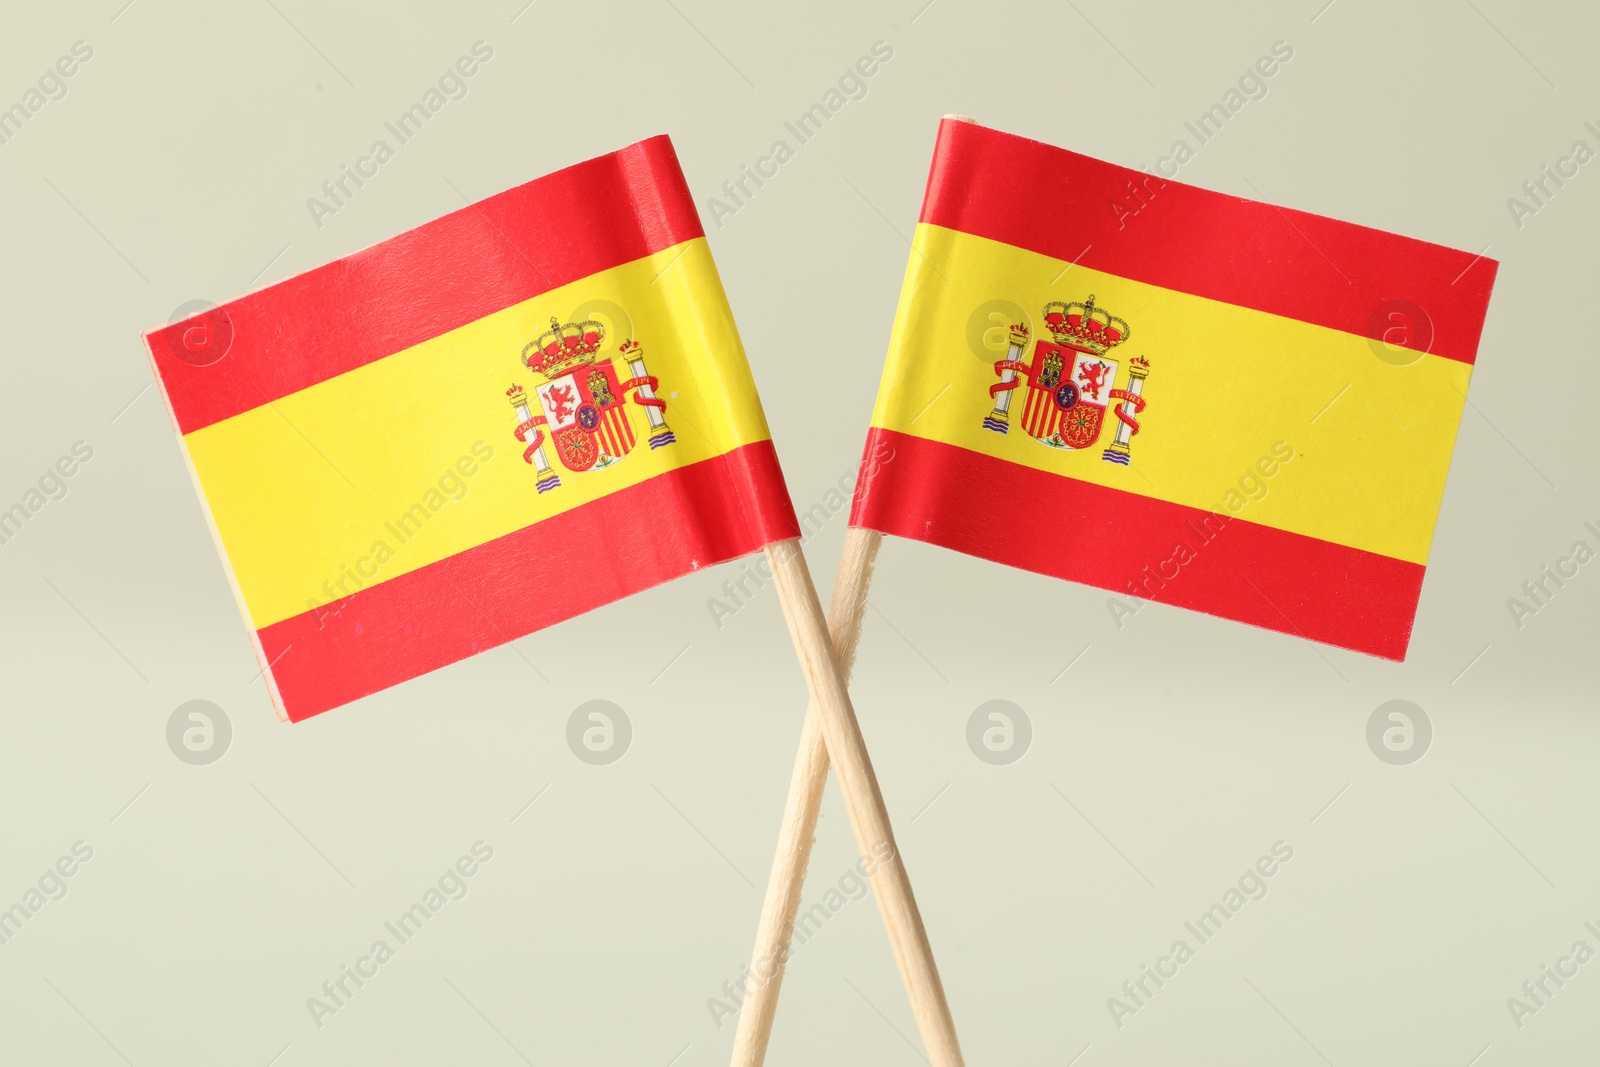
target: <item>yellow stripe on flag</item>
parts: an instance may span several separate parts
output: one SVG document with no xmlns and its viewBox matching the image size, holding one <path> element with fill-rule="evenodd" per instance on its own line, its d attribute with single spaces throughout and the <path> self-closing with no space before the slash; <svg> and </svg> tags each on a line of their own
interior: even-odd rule
<svg viewBox="0 0 1600 1067">
<path fill-rule="evenodd" d="M 959 446 L 1033 468 L 1209 511 L 1226 510 L 1263 525 L 1425 564 L 1472 369 L 1464 362 L 1428 355 L 1404 367 L 1379 358 L 1367 338 L 1092 270 L 969 234 L 922 223 L 918 230 L 883 378 L 896 386 L 879 392 L 873 425 Z M 980 356 L 969 343 L 975 311 L 988 301 L 1011 300 L 1029 314 L 1032 328 L 1024 363 L 1038 342 L 1052 340 L 1041 319 L 1047 301 L 1083 301 L 1092 294 L 1095 305 L 1130 323 L 1129 339 L 1106 355 L 1118 364 L 1117 386 L 1126 387 L 1128 359 L 1143 354 L 1150 362 L 1139 432 L 1132 438 L 1132 468 L 1102 461 L 1101 452 L 1117 425 L 1110 411 L 1097 445 L 1080 451 L 1051 450 L 1029 437 L 1020 424 L 1028 389 L 1026 378 L 1012 396 L 1010 433 L 985 431 L 995 361 L 1005 358 L 1006 321 L 999 314 L 988 322 L 988 349 Z M 1254 471 L 1280 441 L 1293 450 L 1294 458 L 1264 478 Z M 985 499 L 982 485 L 973 485 L 973 507 L 990 507 L 1002 523 L 1006 501 Z"/>
<path fill-rule="evenodd" d="M 307 389 L 188 434 L 184 439 L 252 620 L 257 630 L 331 600 L 326 582 L 341 595 L 399 576 L 653 477 L 770 437 L 705 239 L 697 238 L 554 290 Z M 643 407 L 626 405 L 638 441 L 631 452 L 610 468 L 578 474 L 564 470 L 547 434 L 544 448 L 564 484 L 545 495 L 535 492 L 536 476 L 512 432 L 518 422 L 505 391 L 521 383 L 536 415 L 535 377 L 519 360 L 524 346 L 550 328 L 550 318 L 573 322 L 575 310 L 606 317 L 595 301 L 608 301 L 628 314 L 677 443 L 651 450 Z M 537 582 L 584 581 L 584 575 L 540 572 Z M 608 336 L 601 357 L 614 356 L 623 336 Z M 616 357 L 617 375 L 627 381 L 627 362 Z"/>
</svg>

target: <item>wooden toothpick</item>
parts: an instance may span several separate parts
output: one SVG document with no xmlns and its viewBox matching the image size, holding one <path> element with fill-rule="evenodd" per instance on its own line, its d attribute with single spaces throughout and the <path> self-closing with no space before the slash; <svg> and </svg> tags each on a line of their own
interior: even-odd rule
<svg viewBox="0 0 1600 1067">
<path fill-rule="evenodd" d="M 806 675 L 810 699 L 758 930 L 746 995 L 741 1010 L 732 1059 L 733 1067 L 761 1067 L 767 1048 L 832 753 L 860 854 L 876 864 L 872 885 L 923 1041 L 934 1067 L 961 1067 L 964 1063 L 938 971 L 860 730 L 845 687 L 855 657 L 870 581 L 883 535 L 853 527 L 848 533 L 826 625 L 797 541 L 780 542 L 767 550 L 780 600 Z"/>
</svg>

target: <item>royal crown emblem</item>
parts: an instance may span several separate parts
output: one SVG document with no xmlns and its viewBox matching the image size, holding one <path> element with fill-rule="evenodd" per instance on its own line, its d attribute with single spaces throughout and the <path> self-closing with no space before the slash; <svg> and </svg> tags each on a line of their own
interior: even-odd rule
<svg viewBox="0 0 1600 1067">
<path fill-rule="evenodd" d="M 564 323 L 552 316 L 550 328 L 524 347 L 520 362 L 537 377 L 533 390 L 541 413 L 535 416 L 527 389 L 515 383 L 505 392 L 518 418 L 514 436 L 526 444 L 523 460 L 536 468 L 536 489 L 541 494 L 562 485 L 545 452 L 546 436 L 564 467 L 578 473 L 604 469 L 622 460 L 636 445 L 637 418 L 627 400 L 643 410 L 651 449 L 675 443 L 676 438 L 664 419 L 665 402 L 654 394 L 660 383 L 646 370 L 642 346 L 635 339 L 624 340 L 610 357 L 605 355 L 606 327 L 593 319 Z M 627 366 L 629 378 L 621 379 L 614 363 L 620 358 Z"/>
<path fill-rule="evenodd" d="M 1045 304 L 1043 316 L 1045 327 L 1055 336 L 1057 344 L 1069 346 L 1086 353 L 1100 356 L 1129 338 L 1128 323 L 1094 306 L 1094 296 L 1090 295 L 1085 302 L 1066 303 L 1054 301 Z"/>
<path fill-rule="evenodd" d="M 563 324 L 557 318 L 551 317 L 551 328 L 525 347 L 522 356 L 523 364 L 536 373 L 552 379 L 567 373 L 576 367 L 594 363 L 605 342 L 605 330 L 602 324 L 594 320 Z"/>
<path fill-rule="evenodd" d="M 1118 387 L 1119 361 L 1107 358 L 1107 354 L 1132 336 L 1127 322 L 1096 306 L 1093 294 L 1081 302 L 1052 301 L 1043 305 L 1042 322 L 1055 341 L 1037 340 L 1030 360 L 1024 359 L 1031 333 L 1027 322 L 1010 325 L 1006 357 L 993 365 L 1001 381 L 989 388 L 994 408 L 983 420 L 984 428 L 1003 434 L 1010 432 L 1012 394 L 1026 382 L 1027 388 L 1021 415 L 1023 429 L 1038 442 L 1054 449 L 1081 450 L 1093 447 L 1101 437 L 1108 410 L 1116 417 L 1116 431 L 1101 456 L 1106 462 L 1129 465 L 1131 438 L 1141 430 L 1136 416 L 1147 406 L 1141 393 L 1151 365 L 1143 355 L 1127 360 L 1126 388 Z"/>
</svg>

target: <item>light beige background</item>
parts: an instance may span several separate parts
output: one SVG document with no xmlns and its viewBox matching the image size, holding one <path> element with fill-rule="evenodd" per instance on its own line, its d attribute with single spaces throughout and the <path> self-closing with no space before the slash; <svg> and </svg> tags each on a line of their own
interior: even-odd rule
<svg viewBox="0 0 1600 1067">
<path fill-rule="evenodd" d="M 137 335 L 190 299 L 223 299 L 377 241 L 475 199 L 653 133 L 670 131 L 701 200 L 761 155 L 879 39 L 894 57 L 737 215 L 708 225 L 797 503 L 808 508 L 857 462 L 939 116 L 949 111 L 1128 165 L 1151 164 L 1278 39 L 1295 57 L 1181 172 L 1181 179 L 1487 253 L 1503 262 L 1408 661 L 1401 666 L 1157 606 L 1116 629 L 1101 594 L 902 542 L 885 546 L 854 691 L 972 1064 L 1580 1064 L 1600 1037 L 1600 962 L 1589 963 L 1518 1029 L 1505 1001 L 1600 922 L 1594 663 L 1600 564 L 1589 564 L 1519 630 L 1506 601 L 1600 522 L 1595 455 L 1595 270 L 1600 171 L 1591 163 L 1518 228 L 1505 201 L 1600 123 L 1593 8 L 1486 0 L 1187 5 L 948 0 L 758 8 L 714 0 L 358 5 L 98 0 L 7 8 L 0 43 L 0 104 L 10 104 L 79 39 L 95 54 L 1 152 L 5 374 L 0 401 L 0 505 L 10 506 L 79 439 L 95 456 L 0 554 L 1 907 L 11 905 L 80 839 L 94 855 L 0 952 L 0 1062 L 20 1064 L 718 1064 L 732 1045 L 707 1008 L 749 949 L 802 712 L 803 691 L 770 590 L 717 629 L 707 607 L 731 568 L 694 576 L 295 728 L 276 723 Z M 915 1065 L 919 1046 L 873 905 L 844 906 L 793 961 L 770 1062 Z M 315 227 L 305 203 L 479 39 L 495 57 L 347 206 Z M 495 858 L 334 1016 L 314 1026 L 306 1002 L 480 838 Z M 1280 839 L 1295 858 L 1135 1015 L 1115 1026 L 1106 1002 Z M 568 715 L 589 699 L 614 700 L 631 717 L 632 748 L 609 767 L 580 763 L 564 740 Z M 168 750 L 167 718 L 191 698 L 224 707 L 234 738 L 219 763 L 191 767 Z M 1421 761 L 1392 767 L 1367 748 L 1367 718 L 1391 698 L 1422 706 L 1435 734 Z M 1032 749 L 1007 767 L 980 762 L 965 741 L 968 716 L 995 698 L 1026 710 Z M 806 901 L 818 901 L 855 858 L 841 807 L 829 796 Z M 838 515 L 808 545 L 814 574 L 826 590 L 844 531 Z"/>
</svg>

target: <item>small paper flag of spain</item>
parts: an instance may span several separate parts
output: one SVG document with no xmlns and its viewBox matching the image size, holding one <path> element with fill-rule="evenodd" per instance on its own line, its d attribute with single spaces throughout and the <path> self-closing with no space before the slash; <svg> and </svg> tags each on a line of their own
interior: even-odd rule
<svg viewBox="0 0 1600 1067">
<path fill-rule="evenodd" d="M 532 181 L 363 251 L 146 335 L 151 357 L 280 714 L 294 721 L 308 717 L 707 565 L 753 552 L 799 532 L 741 344 L 676 156 L 664 135 Z"/>
<path fill-rule="evenodd" d="M 1126 597 L 1174 604 L 1384 657 L 1404 658 L 1497 264 L 1481 256 L 1198 188 L 949 118 L 942 124 L 882 381 L 850 523 L 1108 589 Z"/>
</svg>

